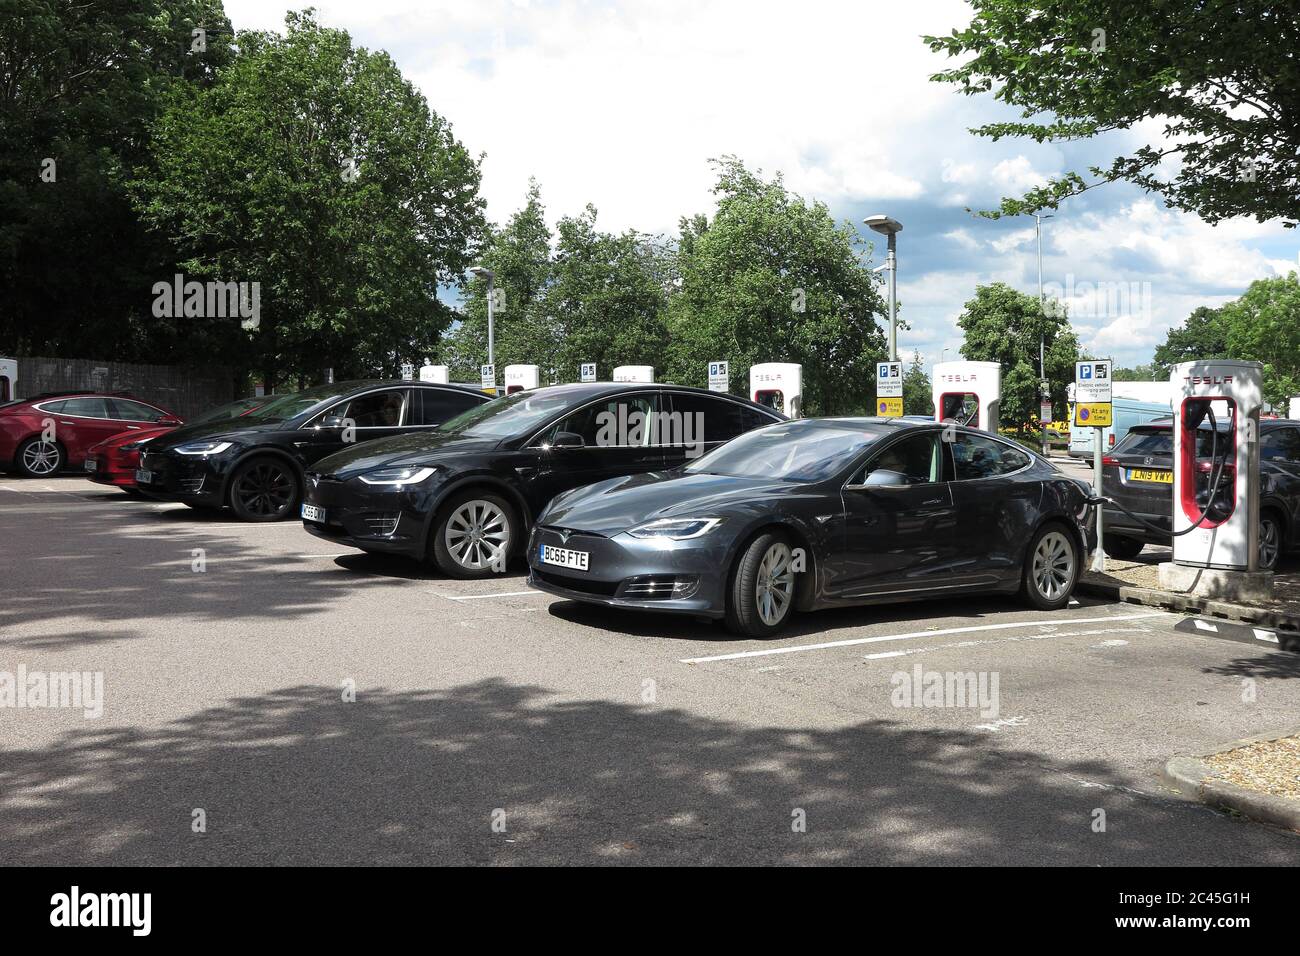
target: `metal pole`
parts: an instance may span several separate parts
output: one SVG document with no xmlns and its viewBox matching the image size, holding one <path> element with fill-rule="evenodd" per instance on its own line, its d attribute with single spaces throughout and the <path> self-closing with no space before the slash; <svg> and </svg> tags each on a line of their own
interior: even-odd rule
<svg viewBox="0 0 1300 956">
<path fill-rule="evenodd" d="M 496 383 L 496 375 L 494 355 L 494 312 L 493 308 L 494 294 L 494 275 L 489 275 L 487 290 L 487 313 L 488 335 L 488 364 L 492 366 L 494 379 L 493 384 L 494 392 Z"/>
<path fill-rule="evenodd" d="M 1104 429 L 1099 427 L 1094 429 L 1094 494 L 1097 498 L 1102 495 L 1103 472 L 1102 459 L 1102 445 Z M 1091 567 L 1091 571 L 1105 572 L 1105 553 L 1102 546 L 1103 536 L 1103 506 L 1098 505 L 1096 516 L 1097 546 L 1094 552 Z"/>
<path fill-rule="evenodd" d="M 1038 269 L 1038 292 L 1040 307 L 1040 319 L 1045 319 L 1045 303 L 1043 291 L 1041 231 L 1041 216 L 1035 213 Z M 1044 397 L 1050 397 L 1046 386 L 1045 363 L 1044 332 L 1040 325 L 1040 413 Z M 1046 426 L 1046 422 L 1042 421 L 1040 416 L 1040 450 L 1043 457 L 1047 457 L 1049 452 Z"/>
<path fill-rule="evenodd" d="M 889 339 L 889 362 L 898 362 L 896 319 L 896 274 L 897 270 L 896 257 L 896 236 L 891 232 L 888 236 L 887 263 L 887 268 L 889 272 L 889 308 L 890 316 Z"/>
</svg>

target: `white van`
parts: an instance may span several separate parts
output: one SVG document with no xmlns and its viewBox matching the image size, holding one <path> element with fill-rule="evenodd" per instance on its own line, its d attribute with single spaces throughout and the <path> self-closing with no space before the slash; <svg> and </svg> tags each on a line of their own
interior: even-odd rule
<svg viewBox="0 0 1300 956">
<path fill-rule="evenodd" d="M 1145 402 L 1122 398 L 1115 398 L 1112 403 L 1112 425 L 1102 430 L 1103 454 L 1112 449 L 1128 432 L 1134 425 L 1171 416 L 1170 405 L 1153 402 Z M 1096 428 L 1074 424 L 1074 407 L 1072 402 L 1069 410 L 1071 426 L 1068 453 L 1070 457 L 1092 461 L 1094 457 L 1094 442 L 1097 432 Z"/>
</svg>

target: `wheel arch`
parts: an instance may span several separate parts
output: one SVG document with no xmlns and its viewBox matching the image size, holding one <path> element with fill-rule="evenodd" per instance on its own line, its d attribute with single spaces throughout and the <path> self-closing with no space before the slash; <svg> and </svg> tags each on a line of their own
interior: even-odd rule
<svg viewBox="0 0 1300 956">
<path fill-rule="evenodd" d="M 256 446 L 243 453 L 233 462 L 223 478 L 220 500 L 223 507 L 229 507 L 234 475 L 248 462 L 258 458 L 269 457 L 276 458 L 286 463 L 292 472 L 298 488 L 298 494 L 300 502 L 305 492 L 305 471 L 303 465 L 287 452 L 273 446 Z"/>
<path fill-rule="evenodd" d="M 798 523 L 782 517 L 766 516 L 756 521 L 741 534 L 737 535 L 727 554 L 726 561 L 726 594 L 729 598 L 734 582 L 739 557 L 758 536 L 766 532 L 779 532 L 792 539 L 795 547 L 803 550 L 807 560 L 807 569 L 800 575 L 796 592 L 795 609 L 802 612 L 812 609 L 819 591 L 817 582 L 821 567 L 809 535 Z"/>
<path fill-rule="evenodd" d="M 489 473 L 472 473 L 460 477 L 449 483 L 438 492 L 430 510 L 424 538 L 424 550 L 427 557 L 431 552 L 434 534 L 446 503 L 453 497 L 467 490 L 481 488 L 500 494 L 510 503 L 521 522 L 521 533 L 515 546 L 515 554 L 522 553 L 534 518 L 523 496 L 507 482 Z"/>
</svg>

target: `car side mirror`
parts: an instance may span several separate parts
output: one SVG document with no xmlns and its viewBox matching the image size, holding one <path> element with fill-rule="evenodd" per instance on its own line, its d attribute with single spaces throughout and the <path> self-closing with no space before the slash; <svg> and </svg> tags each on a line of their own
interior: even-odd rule
<svg viewBox="0 0 1300 956">
<path fill-rule="evenodd" d="M 909 484 L 908 477 L 903 473 L 889 469 L 879 468 L 874 470 L 867 476 L 865 481 L 860 487 L 866 488 L 881 487 L 892 487 L 905 486 Z"/>
<path fill-rule="evenodd" d="M 559 448 L 578 448 L 585 447 L 585 441 L 581 434 L 569 432 L 558 432 L 551 443 L 552 447 Z"/>
<path fill-rule="evenodd" d="M 322 418 L 319 427 L 332 429 L 345 427 L 345 417 L 333 413 Z"/>
</svg>

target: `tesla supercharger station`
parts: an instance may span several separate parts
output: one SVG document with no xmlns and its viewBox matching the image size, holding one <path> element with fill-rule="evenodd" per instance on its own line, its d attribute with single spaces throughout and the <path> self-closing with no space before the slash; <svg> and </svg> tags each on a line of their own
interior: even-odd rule
<svg viewBox="0 0 1300 956">
<path fill-rule="evenodd" d="M 1171 370 L 1171 384 L 1175 389 L 1173 469 L 1173 563 L 1161 565 L 1161 582 L 1175 588 L 1226 597 L 1262 596 L 1271 592 L 1271 574 L 1258 573 L 1259 525 L 1259 454 L 1258 425 L 1262 402 L 1262 365 L 1256 361 L 1206 360 L 1179 364 Z"/>
<path fill-rule="evenodd" d="M 802 365 L 795 363 L 762 363 L 750 367 L 750 396 L 753 401 L 778 411 L 790 418 L 800 418 L 802 410 Z"/>
<path fill-rule="evenodd" d="M 936 420 L 941 422 L 951 420 L 996 434 L 999 425 L 1000 389 L 1000 364 L 995 362 L 953 361 L 935 364 L 933 374 L 932 389 Z"/>
<path fill-rule="evenodd" d="M 614 368 L 612 375 L 612 381 L 618 383 L 654 383 L 654 368 L 650 366 L 621 366 Z"/>
<path fill-rule="evenodd" d="M 449 378 L 448 366 L 442 365 L 433 365 L 427 361 L 419 370 L 419 381 L 441 384 L 448 384 Z"/>
<path fill-rule="evenodd" d="M 510 365 L 505 367 L 504 372 L 505 393 L 509 394 L 519 391 L 537 388 L 539 383 L 539 371 L 537 365 Z"/>
<path fill-rule="evenodd" d="M 15 359 L 7 358 L 0 358 L 0 401 L 5 401 L 16 398 L 17 370 L 17 363 Z"/>
</svg>

